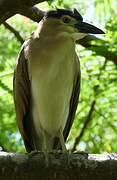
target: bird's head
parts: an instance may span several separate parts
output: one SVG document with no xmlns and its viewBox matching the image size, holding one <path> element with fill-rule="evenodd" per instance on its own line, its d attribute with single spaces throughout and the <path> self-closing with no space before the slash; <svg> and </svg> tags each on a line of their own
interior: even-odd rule
<svg viewBox="0 0 117 180">
<path fill-rule="evenodd" d="M 104 32 L 100 29 L 94 26 L 83 21 L 83 17 L 80 14 L 76 9 L 72 10 L 68 9 L 58 9 L 54 10 L 47 11 L 44 17 L 44 24 L 46 28 L 45 28 L 48 33 L 52 34 L 61 35 L 73 38 L 74 40 L 78 40 L 81 39 L 85 36 L 90 33 L 91 34 L 104 34 Z"/>
</svg>

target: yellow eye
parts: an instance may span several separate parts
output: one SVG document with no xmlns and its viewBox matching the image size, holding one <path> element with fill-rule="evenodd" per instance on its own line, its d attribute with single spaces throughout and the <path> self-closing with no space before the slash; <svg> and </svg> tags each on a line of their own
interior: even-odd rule
<svg viewBox="0 0 117 180">
<path fill-rule="evenodd" d="M 64 23 L 68 24 L 71 20 L 69 17 L 63 17 L 62 19 Z"/>
</svg>

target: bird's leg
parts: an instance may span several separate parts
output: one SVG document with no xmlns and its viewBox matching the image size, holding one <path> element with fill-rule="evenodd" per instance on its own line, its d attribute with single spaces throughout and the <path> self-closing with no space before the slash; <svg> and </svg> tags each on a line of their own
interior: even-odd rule
<svg viewBox="0 0 117 180">
<path fill-rule="evenodd" d="M 48 167 L 49 163 L 48 159 L 48 155 L 47 142 L 46 133 L 43 129 L 42 133 L 43 135 L 43 142 L 42 149 L 44 154 L 46 166 Z"/>
<path fill-rule="evenodd" d="M 63 138 L 63 133 L 60 129 L 59 134 L 60 143 L 62 148 L 63 153 L 64 152 L 68 151 L 67 150 L 65 145 L 64 136 Z"/>
<path fill-rule="evenodd" d="M 59 137 L 62 149 L 63 153 L 65 153 L 67 156 L 67 163 L 69 167 L 70 162 L 70 158 L 69 157 L 70 153 L 68 149 L 67 151 L 67 147 L 66 149 L 64 138 L 63 133 L 60 129 L 59 136 Z"/>
</svg>

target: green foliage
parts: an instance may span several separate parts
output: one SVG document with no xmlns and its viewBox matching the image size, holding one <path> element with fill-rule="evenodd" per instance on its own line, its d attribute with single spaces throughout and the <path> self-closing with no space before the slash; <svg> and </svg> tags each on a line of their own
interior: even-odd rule
<svg viewBox="0 0 117 180">
<path fill-rule="evenodd" d="M 112 18 L 108 21 L 106 27 L 108 35 L 107 37 L 108 45 L 108 50 L 112 52 L 117 56 L 117 18 L 115 13 Z M 110 45 L 111 43 L 111 47 Z M 113 18 L 114 17 L 116 18 Z"/>
<path fill-rule="evenodd" d="M 117 50 L 116 46 L 117 42 L 117 27 L 116 29 L 117 20 L 116 16 L 114 12 L 115 11 L 113 3 L 117 1 L 113 1 L 106 1 L 100 0 L 100 3 L 96 0 L 92 2 L 92 9 L 96 9 L 94 16 L 98 18 L 96 22 L 94 18 L 94 22 L 100 23 L 99 20 L 101 18 L 101 23 L 104 27 L 106 20 L 106 35 L 103 39 L 105 41 L 99 41 L 98 44 L 101 48 L 97 52 L 95 47 L 90 50 L 88 50 L 78 45 L 76 48 L 77 53 L 80 58 L 82 74 L 82 78 L 80 100 L 79 104 L 78 109 L 73 127 L 67 142 L 67 146 L 72 149 L 75 139 L 81 132 L 86 120 L 92 103 L 95 99 L 96 103 L 93 110 L 91 118 L 77 147 L 76 146 L 77 150 L 84 150 L 95 153 L 104 152 L 113 152 L 117 150 L 117 108 L 116 104 L 117 100 L 117 71 L 115 64 L 109 59 L 105 59 L 103 55 L 108 51 L 112 53 L 115 58 L 117 55 Z M 25 151 L 22 140 L 17 128 L 15 112 L 13 100 L 12 87 L 13 72 L 18 54 L 20 50 L 21 44 L 17 40 L 14 35 L 2 25 L 0 27 L 0 146 L 9 151 L 16 151 L 21 152 Z M 26 40 L 37 26 L 37 24 L 23 17 L 17 15 L 9 20 L 9 23 L 13 25 L 20 33 L 23 38 Z M 79 1 L 57 0 L 51 2 L 51 6 L 64 7 L 70 7 L 76 5 L 77 8 L 77 1 L 80 8 L 83 13 L 89 8 L 87 5 L 87 1 Z M 105 12 L 99 11 L 105 8 L 104 1 L 108 6 Z M 105 13 L 106 18 L 105 22 L 101 17 L 102 13 Z M 102 52 L 102 56 L 97 56 L 100 50 Z M 95 45 L 98 42 L 96 41 L 92 43 Z M 113 14 L 109 15 L 113 10 Z M 95 54 L 93 50 L 94 50 L 95 48 Z"/>
<path fill-rule="evenodd" d="M 64 8 L 62 7 L 67 8 L 68 8 L 72 6 L 77 3 L 77 0 L 71 0 L 73 1 L 65 0 L 52 0 L 48 1 L 49 6 L 54 7 L 52 8 L 57 8 L 55 7 L 60 8 Z"/>
</svg>

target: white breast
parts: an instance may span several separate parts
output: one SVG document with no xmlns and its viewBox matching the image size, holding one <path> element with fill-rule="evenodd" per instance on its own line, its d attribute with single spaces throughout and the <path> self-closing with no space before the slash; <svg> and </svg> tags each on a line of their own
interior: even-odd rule
<svg viewBox="0 0 117 180">
<path fill-rule="evenodd" d="M 49 51 L 45 46 L 44 50 L 39 50 L 39 54 L 37 51 L 37 56 L 35 56 L 31 65 L 32 68 L 31 73 L 32 78 L 31 79 L 32 94 L 33 104 L 33 118 L 35 126 L 37 133 L 40 133 L 40 129 L 43 128 L 46 132 L 52 136 L 55 136 L 61 128 L 63 130 L 65 126 L 69 111 L 69 107 L 73 86 L 74 77 L 75 69 L 74 54 L 75 56 L 75 49 L 70 47 L 69 49 L 65 48 L 56 48 L 51 51 L 52 50 Z"/>
</svg>

